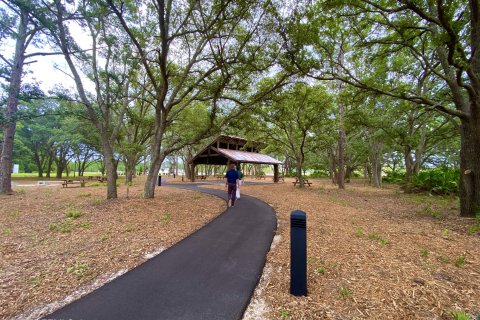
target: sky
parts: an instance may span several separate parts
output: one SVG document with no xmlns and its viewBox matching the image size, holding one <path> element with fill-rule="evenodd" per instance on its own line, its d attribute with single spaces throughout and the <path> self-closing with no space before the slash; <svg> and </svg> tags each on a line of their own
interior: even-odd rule
<svg viewBox="0 0 480 320">
<path fill-rule="evenodd" d="M 25 65 L 24 70 L 24 76 L 21 84 L 38 82 L 40 88 L 46 93 L 58 86 L 61 86 L 67 89 L 75 90 L 75 84 L 70 74 L 69 68 L 62 54 L 58 55 L 50 56 L 36 56 L 26 61 L 29 62 L 33 62 Z M 71 33 L 78 43 L 83 49 L 87 49 L 88 45 L 91 41 L 85 31 L 84 31 L 76 24 L 70 26 Z M 13 57 L 15 46 L 15 41 L 11 39 L 2 42 L 0 46 L 0 53 L 10 61 Z M 35 52 L 50 52 L 59 51 L 50 47 L 42 48 L 35 48 L 31 44 L 27 50 L 27 54 Z"/>
</svg>

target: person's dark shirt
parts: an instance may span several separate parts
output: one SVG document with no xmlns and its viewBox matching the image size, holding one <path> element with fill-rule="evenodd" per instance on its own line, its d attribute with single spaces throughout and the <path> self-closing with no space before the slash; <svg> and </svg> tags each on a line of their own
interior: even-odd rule
<svg viewBox="0 0 480 320">
<path fill-rule="evenodd" d="M 229 169 L 226 174 L 227 182 L 230 183 L 236 183 L 236 182 L 239 178 L 238 172 L 234 169 Z"/>
</svg>

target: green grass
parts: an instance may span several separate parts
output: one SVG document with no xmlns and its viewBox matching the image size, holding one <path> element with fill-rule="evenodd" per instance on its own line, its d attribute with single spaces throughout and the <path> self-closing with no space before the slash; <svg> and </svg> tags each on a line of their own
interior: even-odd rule
<svg viewBox="0 0 480 320">
<path fill-rule="evenodd" d="M 165 213 L 163 217 L 162 218 L 162 222 L 166 224 L 170 222 L 171 222 L 172 218 L 172 217 L 171 213 Z"/>
<path fill-rule="evenodd" d="M 102 199 L 100 199 L 96 198 L 98 199 L 93 199 L 92 201 L 92 205 L 97 206 L 97 205 L 101 205 L 102 204 L 104 200 Z"/>
<path fill-rule="evenodd" d="M 67 210 L 69 211 L 65 211 L 67 212 L 65 213 L 67 217 L 72 219 L 76 219 L 81 216 L 81 212 L 78 210 Z"/>
<path fill-rule="evenodd" d="M 79 279 L 83 278 L 92 274 L 90 267 L 87 263 L 83 262 L 75 262 L 75 264 L 67 268 L 67 273 L 70 273 L 74 275 Z"/>
<path fill-rule="evenodd" d="M 92 194 L 89 192 L 84 192 L 86 193 L 81 193 L 77 196 L 80 197 L 91 197 Z"/>
<path fill-rule="evenodd" d="M 469 315 L 465 312 L 459 311 L 451 311 L 450 314 L 451 315 L 453 320 L 469 320 L 471 319 Z"/>
<path fill-rule="evenodd" d="M 14 217 L 14 218 L 19 216 L 20 214 L 20 212 L 16 210 L 10 210 L 12 211 L 7 211 L 2 213 L 2 215 L 4 215 L 10 217 Z"/>
<path fill-rule="evenodd" d="M 464 265 L 465 263 L 465 257 L 463 256 L 458 257 L 454 262 L 454 264 L 456 267 L 460 267 Z"/>
<path fill-rule="evenodd" d="M 315 270 L 316 275 L 317 274 L 322 274 L 326 273 L 327 269 L 325 267 L 321 266 L 319 267 Z"/>
<path fill-rule="evenodd" d="M 432 206 L 428 205 L 426 205 L 423 209 L 423 214 L 430 216 L 435 219 L 441 219 L 442 217 L 441 213 L 437 210 L 433 209 Z"/>
<path fill-rule="evenodd" d="M 71 232 L 74 228 L 75 226 L 68 220 L 67 220 L 60 223 L 53 223 L 49 224 L 49 230 L 52 231 L 58 231 L 62 233 L 67 233 Z"/>
<path fill-rule="evenodd" d="M 448 263 L 450 262 L 450 258 L 442 254 L 439 257 L 438 255 L 438 260 L 443 263 Z"/>
<path fill-rule="evenodd" d="M 290 317 L 290 313 L 288 309 L 282 307 L 279 311 L 280 315 L 280 316 L 282 319 L 286 319 L 286 318 Z"/>
<path fill-rule="evenodd" d="M 362 226 L 359 226 L 357 227 L 355 232 L 356 236 L 361 237 L 363 237 L 365 235 L 364 228 L 363 230 Z"/>
<path fill-rule="evenodd" d="M 6 235 L 7 235 L 7 236 L 12 234 L 12 229 L 7 227 L 3 227 L 0 229 L 3 234 Z"/>
<path fill-rule="evenodd" d="M 349 288 L 345 287 L 341 287 L 339 290 L 340 296 L 344 298 L 351 298 L 353 294 L 351 290 Z"/>
<path fill-rule="evenodd" d="M 429 250 L 424 248 L 422 248 L 421 250 L 420 248 L 420 253 L 422 257 L 427 257 L 429 254 Z"/>
<path fill-rule="evenodd" d="M 472 235 L 480 232 L 480 224 L 472 226 L 469 226 L 467 230 L 468 234 Z"/>
<path fill-rule="evenodd" d="M 101 235 L 100 239 L 102 242 L 107 240 L 110 239 L 111 236 L 110 233 L 104 233 L 106 234 L 102 234 L 102 237 Z"/>
<path fill-rule="evenodd" d="M 389 241 L 385 239 L 379 234 L 375 232 L 369 232 L 368 235 L 368 239 L 375 241 L 377 241 L 381 246 L 385 246 L 385 245 L 389 244 Z"/>
<path fill-rule="evenodd" d="M 81 228 L 84 229 L 90 229 L 91 227 L 91 221 L 86 221 L 84 222 L 83 222 L 77 225 Z"/>
</svg>

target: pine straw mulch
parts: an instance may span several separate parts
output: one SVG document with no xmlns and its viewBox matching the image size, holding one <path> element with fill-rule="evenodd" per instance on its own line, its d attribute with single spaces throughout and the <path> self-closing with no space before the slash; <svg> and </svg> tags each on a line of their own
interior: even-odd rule
<svg viewBox="0 0 480 320">
<path fill-rule="evenodd" d="M 480 312 L 480 234 L 468 234 L 467 229 L 476 221 L 458 217 L 458 200 L 424 195 L 405 195 L 395 188 L 373 189 L 358 181 L 347 185 L 347 190 L 339 190 L 327 180 L 313 180 L 313 187 L 304 189 L 294 188 L 291 180 L 287 179 L 285 183 L 274 185 L 242 185 L 242 193 L 252 195 L 272 205 L 277 212 L 278 224 L 277 236 L 267 258 L 266 271 L 252 301 L 267 310 L 262 318 L 275 319 L 451 319 L 451 311 L 462 311 L 476 317 Z M 295 297 L 289 294 L 290 264 L 290 212 L 299 208 L 307 213 L 308 297 Z"/>
<path fill-rule="evenodd" d="M 126 199 L 126 186 L 120 186 L 117 200 L 105 200 L 106 191 L 105 186 L 64 189 L 60 186 L 18 187 L 15 196 L 0 196 L 0 320 L 15 317 L 19 319 L 34 319 L 99 286 L 106 281 L 140 264 L 157 253 L 184 238 L 214 218 L 225 209 L 225 202 L 218 198 L 196 192 L 166 187 L 157 188 L 155 199 L 142 199 L 143 183 L 142 178 L 138 178 L 130 189 L 130 197 Z M 80 217 L 67 219 L 67 211 L 80 213 Z"/>
</svg>

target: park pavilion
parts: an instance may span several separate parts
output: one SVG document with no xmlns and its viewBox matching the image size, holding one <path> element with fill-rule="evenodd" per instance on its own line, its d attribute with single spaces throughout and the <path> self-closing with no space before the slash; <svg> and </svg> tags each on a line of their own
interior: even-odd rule
<svg viewBox="0 0 480 320">
<path fill-rule="evenodd" d="M 189 164 L 191 165 L 192 172 L 195 172 L 195 167 L 200 164 L 209 165 L 227 165 L 234 163 L 238 167 L 242 164 L 264 164 L 273 165 L 274 169 L 274 182 L 279 182 L 279 166 L 282 162 L 270 156 L 260 153 L 259 150 L 262 145 L 261 143 L 249 141 L 243 138 L 239 137 L 225 135 L 221 135 L 205 147 L 197 154 L 192 159 Z M 195 182 L 195 175 L 192 174 L 191 180 Z"/>
</svg>

